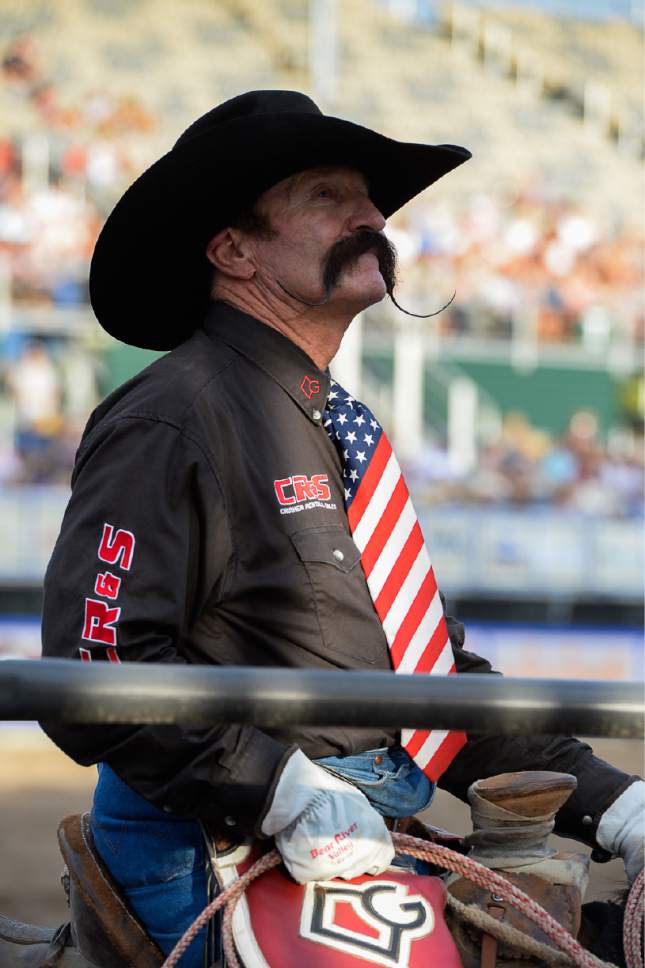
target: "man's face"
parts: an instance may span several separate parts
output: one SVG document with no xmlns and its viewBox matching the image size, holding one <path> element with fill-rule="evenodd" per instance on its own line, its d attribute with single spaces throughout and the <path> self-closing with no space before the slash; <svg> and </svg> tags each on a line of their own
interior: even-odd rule
<svg viewBox="0 0 645 968">
<path fill-rule="evenodd" d="M 269 283 L 280 282 L 289 292 L 312 302 L 320 301 L 324 294 L 323 279 L 328 257 L 337 243 L 354 237 L 364 229 L 382 234 L 386 221 L 370 200 L 366 180 L 360 172 L 350 168 L 326 166 L 303 171 L 271 187 L 260 198 L 254 208 L 268 219 L 273 230 L 272 237 L 254 239 L 254 252 L 260 278 L 264 276 Z M 350 306 L 357 311 L 382 299 L 386 293 L 386 284 L 379 268 L 379 261 L 374 251 L 367 251 L 346 262 L 342 258 L 340 275 L 330 291 L 328 306 Z"/>
</svg>

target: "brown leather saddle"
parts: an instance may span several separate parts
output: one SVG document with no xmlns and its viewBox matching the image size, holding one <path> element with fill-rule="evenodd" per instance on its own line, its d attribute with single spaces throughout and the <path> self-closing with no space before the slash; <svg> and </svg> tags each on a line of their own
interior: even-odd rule
<svg viewBox="0 0 645 968">
<path fill-rule="evenodd" d="M 19 923 L 0 916 L 0 968 L 126 968 L 159 968 L 165 958 L 125 902 L 118 888 L 95 849 L 89 823 L 89 814 L 69 816 L 62 821 L 58 830 L 59 845 L 67 868 L 65 881 L 70 910 L 70 922 L 57 930 Z"/>
</svg>

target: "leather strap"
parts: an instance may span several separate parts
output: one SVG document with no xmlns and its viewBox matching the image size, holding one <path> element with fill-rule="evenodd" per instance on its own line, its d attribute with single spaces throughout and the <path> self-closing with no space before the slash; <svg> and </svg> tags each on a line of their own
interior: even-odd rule
<svg viewBox="0 0 645 968">
<path fill-rule="evenodd" d="M 491 935 L 483 932 L 481 944 L 481 968 L 496 968 L 497 960 L 497 939 Z M 487 908 L 489 914 L 497 920 L 502 920 L 505 912 L 505 908 L 496 904 L 489 904 Z"/>
</svg>

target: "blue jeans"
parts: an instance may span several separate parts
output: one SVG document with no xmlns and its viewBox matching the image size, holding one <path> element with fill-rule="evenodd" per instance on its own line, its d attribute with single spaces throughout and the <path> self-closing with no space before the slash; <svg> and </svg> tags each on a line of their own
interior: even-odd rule
<svg viewBox="0 0 645 968">
<path fill-rule="evenodd" d="M 96 848 L 115 880 L 119 884 L 130 907 L 164 954 L 168 955 L 181 936 L 207 904 L 207 869 L 208 859 L 200 824 L 193 820 L 177 818 L 160 810 L 132 790 L 105 764 L 99 764 L 99 780 L 95 791 L 91 819 L 91 826 Z M 182 959 L 187 968 L 203 968 L 206 933 L 204 928 L 195 939 Z"/>
<path fill-rule="evenodd" d="M 349 780 L 363 792 L 375 809 L 384 816 L 399 818 L 411 816 L 419 812 L 429 805 L 434 795 L 434 786 L 400 746 L 385 749 L 373 750 L 342 757 L 331 756 L 316 759 L 316 763 Z"/>
<path fill-rule="evenodd" d="M 92 830 L 97 850 L 122 890 L 132 909 L 164 954 L 168 954 L 182 935 L 208 903 L 207 876 L 208 859 L 200 826 L 197 822 L 167 814 L 155 807 L 124 784 L 106 764 L 100 764 L 92 812 Z M 323 757 L 315 762 L 353 782 L 367 797 L 376 810 L 386 817 L 405 817 L 417 813 L 430 803 L 434 792 L 434 786 L 400 747 L 357 753 L 346 757 Z M 182 959 L 187 968 L 203 968 L 206 932 L 203 928 Z M 414 861 L 398 858 L 394 861 L 400 866 L 411 867 L 421 873 L 426 871 Z"/>
</svg>

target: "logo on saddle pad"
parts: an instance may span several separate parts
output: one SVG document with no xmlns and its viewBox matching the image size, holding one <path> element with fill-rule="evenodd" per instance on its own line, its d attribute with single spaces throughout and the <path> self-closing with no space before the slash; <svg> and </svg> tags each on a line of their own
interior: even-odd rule
<svg viewBox="0 0 645 968">
<path fill-rule="evenodd" d="M 420 894 L 410 894 L 407 885 L 395 881 L 370 879 L 363 883 L 342 885 L 336 880 L 306 884 L 300 923 L 300 935 L 310 941 L 388 968 L 409 968 L 411 948 L 414 941 L 430 934 L 436 925 L 432 904 Z"/>
</svg>

